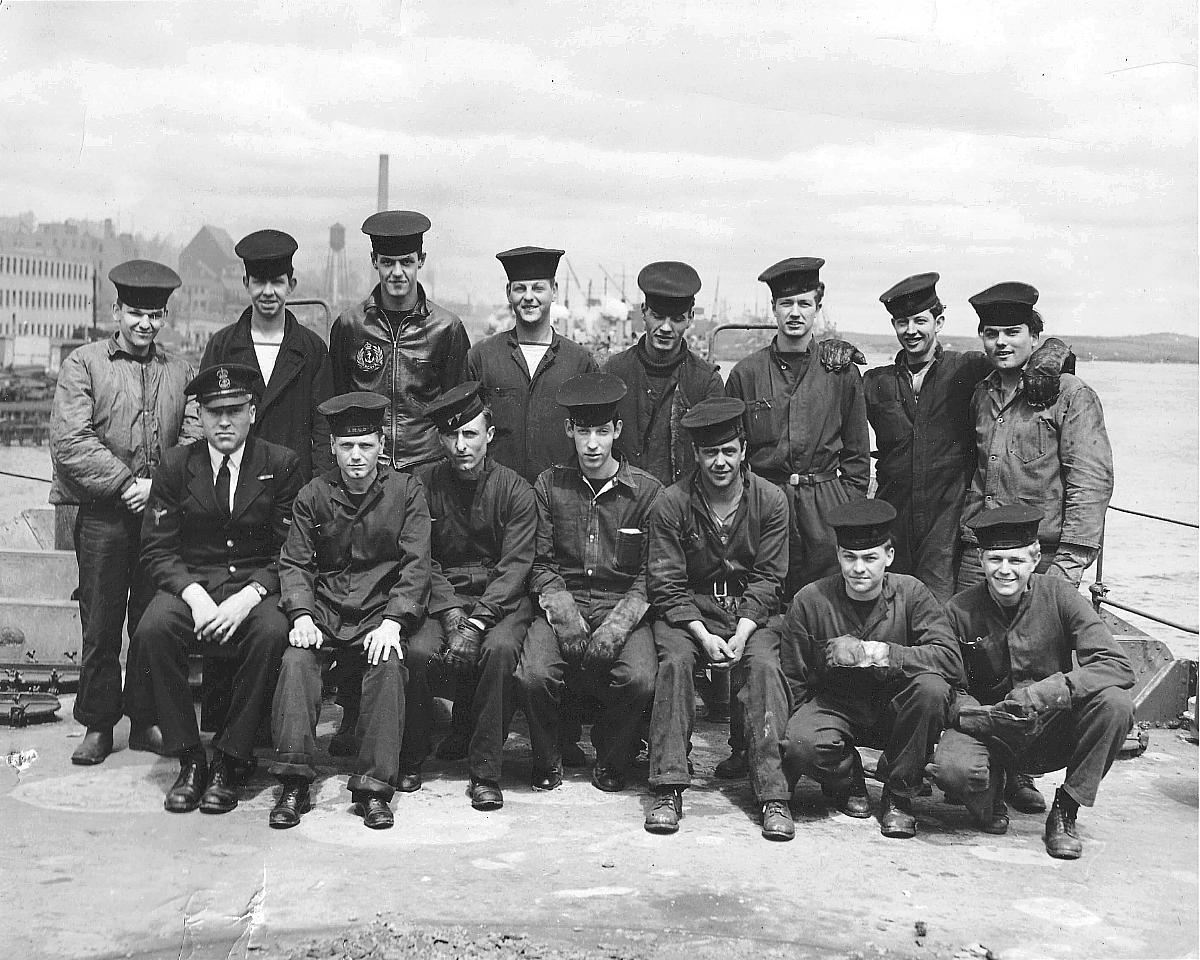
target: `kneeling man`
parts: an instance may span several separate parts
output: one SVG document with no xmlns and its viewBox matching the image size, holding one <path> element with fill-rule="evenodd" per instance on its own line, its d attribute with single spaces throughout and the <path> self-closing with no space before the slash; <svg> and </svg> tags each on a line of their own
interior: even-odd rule
<svg viewBox="0 0 1200 960">
<path fill-rule="evenodd" d="M 278 552 L 284 541 L 301 478 L 298 456 L 290 449 L 248 436 L 262 382 L 257 370 L 246 365 L 224 364 L 203 369 L 184 390 L 198 398 L 205 441 L 167 451 L 154 477 L 143 521 L 143 562 L 158 589 L 137 627 L 136 638 L 149 671 L 162 731 L 164 754 L 180 757 L 180 774 L 164 800 L 168 812 L 226 813 L 238 806 L 237 783 L 253 765 L 258 729 L 275 684 L 281 655 L 287 641 L 287 622 L 279 608 Z M 196 642 L 206 645 L 197 652 L 213 653 L 216 646 L 231 650 L 236 664 L 229 714 L 215 739 L 211 766 L 202 745 L 189 683 L 188 656 Z"/>
<path fill-rule="evenodd" d="M 896 510 L 884 501 L 862 500 L 831 508 L 829 519 L 836 532 L 839 573 L 806 586 L 796 596 L 785 619 L 781 643 L 781 663 L 796 707 L 782 738 L 784 770 L 790 787 L 805 773 L 821 783 L 824 793 L 847 815 L 866 819 L 872 813 L 857 745 L 882 748 L 877 774 L 884 783 L 879 819 L 884 837 L 911 838 L 917 830 L 911 802 L 921 785 L 925 767 L 945 723 L 953 686 L 961 681 L 962 662 L 945 614 L 927 587 L 911 576 L 886 572 L 894 557 L 890 528 Z M 748 716 L 747 725 L 759 725 L 761 719 Z"/>
<path fill-rule="evenodd" d="M 1128 658 L 1093 609 L 1068 579 L 1034 572 L 1041 559 L 1038 531 L 1043 512 L 1027 506 L 1008 506 L 984 511 L 972 521 L 985 581 L 955 595 L 947 606 L 951 626 L 962 647 L 967 682 L 950 713 L 956 728 L 946 731 L 935 754 L 935 777 L 940 786 L 963 799 L 977 822 L 988 833 L 1005 833 L 1009 821 L 1001 787 L 1006 768 L 1029 774 L 1067 768 L 1064 783 L 1057 791 L 1045 825 L 1044 842 L 1050 857 L 1075 860 L 1083 852 L 1076 828 L 1078 807 L 1094 805 L 1099 784 L 1118 754 L 1134 719 L 1130 693 L 1135 678 Z"/>
<path fill-rule="evenodd" d="M 405 651 L 423 621 L 430 588 L 430 521 L 422 484 L 402 472 L 377 468 L 383 448 L 382 423 L 387 399 L 369 392 L 352 392 L 327 400 L 317 408 L 329 421 L 337 468 L 307 483 L 296 498 L 293 523 L 280 558 L 281 605 L 292 625 L 274 699 L 272 727 L 277 756 L 269 769 L 284 785 L 268 822 L 277 829 L 294 826 L 309 806 L 309 786 L 316 776 L 312 764 L 321 699 L 323 652 L 360 661 L 361 703 L 355 734 L 358 761 L 347 785 L 367 828 L 386 829 L 394 824 L 390 805 L 399 772 L 399 754 L 406 721 L 406 689 L 412 668 Z"/>
<path fill-rule="evenodd" d="M 650 519 L 648 587 L 658 618 L 652 624 L 658 667 L 650 735 L 650 784 L 657 797 L 645 820 L 646 831 L 674 834 L 682 814 L 682 790 L 690 785 L 687 753 L 694 724 L 694 669 L 698 663 L 725 670 L 740 662 L 748 641 L 777 612 L 788 565 L 788 505 L 785 495 L 773 484 L 751 473 L 745 466 L 746 447 L 742 424 L 746 404 L 737 398 L 713 398 L 697 404 L 683 415 L 679 424 L 691 434 L 697 468 L 660 495 Z"/>
</svg>

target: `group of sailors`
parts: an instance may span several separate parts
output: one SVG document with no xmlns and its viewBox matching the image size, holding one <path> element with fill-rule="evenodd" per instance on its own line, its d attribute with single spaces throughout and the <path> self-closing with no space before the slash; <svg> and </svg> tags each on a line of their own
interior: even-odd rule
<svg viewBox="0 0 1200 960">
<path fill-rule="evenodd" d="M 122 715 L 130 717 L 129 747 L 179 757 L 180 773 L 164 799 L 167 811 L 230 812 L 254 763 L 260 725 L 269 714 L 278 794 L 268 822 L 290 828 L 309 810 L 323 683 L 334 663 L 342 719 L 329 751 L 355 757 L 348 788 L 367 827 L 392 827 L 394 793 L 419 791 L 431 744 L 433 694 L 452 684 L 455 715 L 437 755 L 467 759 L 470 804 L 485 812 L 503 806 L 502 750 L 517 707 L 529 720 L 534 791 L 558 789 L 565 765 L 582 763 L 580 705 L 598 702 L 591 781 L 600 791 L 621 792 L 644 739 L 649 751 L 649 832 L 676 833 L 684 814 L 698 670 L 730 670 L 736 696 L 722 778 L 750 777 L 767 840 L 794 838 L 789 799 L 802 776 L 817 780 L 830 804 L 851 817 L 878 816 L 884 837 L 915 836 L 918 800 L 930 778 L 987 833 L 1005 833 L 1010 813 L 1047 810 L 1032 775 L 1066 767 L 1043 833 L 1051 857 L 1078 858 L 1077 807 L 1090 806 L 1133 721 L 1131 664 L 1077 587 L 1097 551 L 1112 484 L 1112 459 L 1100 405 L 1062 341 L 1045 337 L 1033 286 L 1002 282 L 972 297 L 983 352 L 954 353 L 938 343 L 945 313 L 932 272 L 903 279 L 880 297 L 901 346 L 893 363 L 860 374 L 853 344 L 813 338 L 825 294 L 820 258 L 788 258 L 763 271 L 778 329 L 770 344 L 736 363 L 726 381 L 685 343 L 701 278 L 685 262 L 653 262 L 639 273 L 645 335 L 599 370 L 589 353 L 551 326 L 560 250 L 523 246 L 500 253 L 514 326 L 472 345 L 458 317 L 428 299 L 419 280 L 429 219 L 412 211 L 383 211 L 364 221 L 379 285 L 333 323 L 328 346 L 287 311 L 296 241 L 278 230 L 258 230 L 236 244 L 250 306 L 210 340 L 198 372 L 155 343 L 179 278 L 165 265 L 135 260 L 114 268 L 114 335 L 78 348 L 61 367 L 52 421 L 53 503 L 76 503 L 83 653 L 74 717 L 88 730 L 72 761 L 102 763 Z M 190 653 L 225 659 L 228 709 L 207 753 L 188 686 Z M 884 786 L 875 812 L 857 747 L 881 749 L 875 775 Z M 871 423 L 877 440 L 877 496 L 869 500 Z M 130 638 L 123 684 L 119 658 L 125 619 Z"/>
</svg>

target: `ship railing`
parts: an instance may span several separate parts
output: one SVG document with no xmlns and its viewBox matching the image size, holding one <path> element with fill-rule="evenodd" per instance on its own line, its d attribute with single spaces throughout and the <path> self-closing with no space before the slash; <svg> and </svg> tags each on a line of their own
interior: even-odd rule
<svg viewBox="0 0 1200 960">
<path fill-rule="evenodd" d="M 326 300 L 319 298 L 299 298 L 287 300 L 287 306 L 290 310 L 299 307 L 318 307 L 323 313 L 323 334 L 327 343 L 333 319 L 333 311 L 330 304 Z"/>
</svg>

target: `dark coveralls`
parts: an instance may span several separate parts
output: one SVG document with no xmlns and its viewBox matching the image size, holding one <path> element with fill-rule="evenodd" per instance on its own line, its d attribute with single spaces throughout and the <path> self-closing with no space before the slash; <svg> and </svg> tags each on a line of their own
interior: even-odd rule
<svg viewBox="0 0 1200 960">
<path fill-rule="evenodd" d="M 556 399 L 557 390 L 563 382 L 578 375 L 598 371 L 597 364 L 587 349 L 553 331 L 551 343 L 535 371 L 529 370 L 513 329 L 492 335 L 472 346 L 467 357 L 468 379 L 477 380 L 486 387 L 496 429 L 496 437 L 489 447 L 489 453 L 496 461 L 515 471 L 533 485 L 541 472 L 551 466 L 576 462 L 573 443 L 564 430 L 565 412 Z"/>
<path fill-rule="evenodd" d="M 726 395 L 744 400 L 748 408 L 744 419 L 749 449 L 749 462 L 754 472 L 784 489 L 792 511 L 788 575 L 784 595 L 785 603 L 800 586 L 837 571 L 835 534 L 824 518 L 830 507 L 867 494 L 870 477 L 870 443 L 861 376 L 853 364 L 834 374 L 822 366 L 815 346 L 805 353 L 779 353 L 775 340 L 737 363 L 726 382 Z"/>
<path fill-rule="evenodd" d="M 232 651 L 235 664 L 230 709 L 224 725 L 212 742 L 222 752 L 245 762 L 252 759 L 260 722 L 272 695 L 278 674 L 280 657 L 287 642 L 288 622 L 279 609 L 278 555 L 291 522 L 292 505 L 301 484 L 298 456 L 287 448 L 250 437 L 245 443 L 231 509 L 217 501 L 208 444 L 202 441 L 168 452 L 156 473 L 143 519 L 143 562 L 158 589 L 137 627 L 136 635 L 154 690 L 165 755 L 177 755 L 201 743 L 188 678 L 188 652 Z M 218 605 L 252 581 L 260 583 L 268 591 L 224 646 L 197 642 L 190 608 L 180 595 L 189 584 L 199 583 Z"/>
<path fill-rule="evenodd" d="M 615 477 L 594 497 L 577 466 L 554 467 L 543 472 L 535 485 L 538 524 L 530 591 L 536 594 L 569 590 L 590 630 L 594 631 L 623 596 L 646 599 L 646 536 L 636 564 L 618 566 L 617 543 L 620 529 L 646 530 L 650 509 L 663 488 L 650 474 L 622 462 Z M 529 728 L 535 762 L 546 768 L 561 766 L 558 732 L 561 705 L 567 683 L 584 690 L 604 703 L 605 713 L 591 734 L 599 766 L 623 770 L 642 713 L 654 692 L 656 664 L 651 626 L 644 619 L 630 632 L 615 661 L 603 672 L 583 670 L 565 663 L 557 639 L 544 615 L 539 612 L 530 624 L 517 674 Z"/>
<path fill-rule="evenodd" d="M 439 652 L 444 642 L 444 631 L 437 617 L 456 607 L 484 625 L 485 633 L 470 698 L 473 720 L 468 755 L 470 775 L 477 780 L 499 781 L 502 749 L 516 703 L 515 671 L 533 609 L 526 587 L 534 558 L 537 518 L 533 489 L 518 474 L 488 457 L 476 481 L 464 483 L 446 461 L 421 468 L 417 474 L 425 486 L 432 522 L 432 590 L 426 620 L 413 643 L 418 649 Z M 406 747 L 406 753 L 425 758 L 429 743 Z"/>
<path fill-rule="evenodd" d="M 912 798 L 923 779 L 925 764 L 945 724 L 953 686 L 962 681 L 962 662 L 945 614 L 928 589 L 913 577 L 886 573 L 880 597 L 860 610 L 846 595 L 844 580 L 840 573 L 804 587 L 795 598 L 780 631 L 780 667 L 772 674 L 754 670 L 742 694 L 747 713 L 752 783 L 760 803 L 788 799 L 800 775 L 808 774 L 835 794 L 847 790 L 854 770 L 857 744 L 883 748 L 878 770 L 893 795 Z M 841 634 L 888 644 L 888 667 L 827 668 L 826 645 Z"/>
<path fill-rule="evenodd" d="M 989 761 L 1027 773 L 1042 773 L 1067 768 L 1063 789 L 1082 806 L 1093 806 L 1100 782 L 1117 756 L 1132 724 L 1134 710 L 1129 691 L 1136 679 L 1127 656 L 1090 605 L 1067 580 L 1058 577 L 1033 574 L 1028 589 L 1011 613 L 995 602 L 985 582 L 957 594 L 946 607 L 952 630 L 960 642 L 966 671 L 966 683 L 959 691 L 950 715 L 955 718 L 961 705 L 998 704 L 1013 690 L 1060 673 L 1065 676 L 1071 699 L 1070 708 L 1050 714 L 1026 750 L 1014 758 L 999 755 L 989 758 L 989 746 L 955 728 L 945 731 L 935 754 L 935 781 L 944 789 L 961 797 L 976 816 L 989 815 L 994 787 L 989 785 Z"/>
<path fill-rule="evenodd" d="M 466 380 L 466 355 L 471 343 L 458 316 L 428 300 L 420 283 L 417 305 L 406 315 L 383 310 L 377 285 L 366 299 L 342 312 L 330 330 L 328 358 L 333 395 L 354 391 L 376 392 L 390 400 L 384 414 L 384 453 L 379 462 L 400 470 L 443 457 L 436 428 L 423 414 L 424 405 Z"/>
<path fill-rule="evenodd" d="M 689 474 L 695 464 L 694 448 L 687 431 L 680 427 L 680 419 L 691 407 L 705 399 L 724 396 L 724 387 L 715 366 L 691 352 L 685 344 L 671 361 L 660 363 L 649 357 L 644 335 L 635 345 L 611 357 L 604 366 L 604 372 L 620 377 L 629 389 L 617 407 L 617 418 L 623 421 L 622 433 L 614 442 L 614 455 L 650 473 L 666 487 Z"/>
<path fill-rule="evenodd" d="M 280 558 L 281 605 L 290 623 L 305 613 L 311 616 L 325 639 L 320 649 L 287 646 L 273 705 L 272 731 L 277 753 L 269 771 L 275 775 L 316 779 L 312 763 L 320 709 L 322 654 L 351 655 L 363 666 L 361 685 L 362 705 L 355 733 L 359 746 L 355 773 L 347 785 L 354 794 L 373 794 L 390 801 L 398 774 L 398 760 L 405 727 L 428 725 L 429 717 L 405 690 L 425 670 L 411 643 L 424 617 L 430 586 L 430 519 L 421 483 L 404 474 L 383 468 L 359 503 L 348 492 L 336 468 L 309 482 L 296 498 L 293 523 Z M 400 623 L 405 659 L 400 661 L 393 653 L 376 665 L 367 664 L 362 639 L 386 618 Z"/>
<path fill-rule="evenodd" d="M 895 507 L 898 516 L 891 526 L 896 557 L 889 571 L 914 575 L 943 603 L 953 596 L 960 515 L 965 491 L 975 464 L 974 424 L 970 403 L 976 384 L 991 371 L 991 364 L 982 353 L 948 351 L 938 344 L 916 397 L 903 349 L 893 363 L 867 371 L 863 382 L 866 410 L 878 447 L 876 496 Z"/>
<path fill-rule="evenodd" d="M 658 666 L 650 733 L 650 787 L 688 787 L 687 751 L 694 725 L 694 668 L 707 659 L 686 625 L 701 619 L 709 630 L 727 639 L 734 632 L 741 617 L 757 623 L 756 637 L 778 610 L 787 563 L 788 514 L 786 497 L 772 484 L 746 470 L 743 475 L 743 499 L 728 524 L 718 528 L 699 493 L 700 480 L 695 472 L 665 490 L 651 511 L 648 577 L 649 594 L 658 618 L 652 623 Z"/>
<path fill-rule="evenodd" d="M 299 455 L 302 479 L 306 482 L 333 466 L 328 424 L 315 407 L 332 395 L 325 343 L 320 336 L 300 323 L 290 311 L 286 311 L 283 336 L 277 359 L 263 395 L 256 403 L 256 416 L 250 434 L 294 450 Z M 236 322 L 216 332 L 207 343 L 200 369 L 222 363 L 238 363 L 258 368 L 258 360 L 252 340 L 251 323 L 252 309 L 247 307 Z"/>
</svg>

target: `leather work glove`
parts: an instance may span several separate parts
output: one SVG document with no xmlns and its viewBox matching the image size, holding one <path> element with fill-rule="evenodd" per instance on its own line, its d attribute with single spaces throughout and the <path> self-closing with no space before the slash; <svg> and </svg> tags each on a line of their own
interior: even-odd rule
<svg viewBox="0 0 1200 960">
<path fill-rule="evenodd" d="M 1035 409 L 1044 409 L 1054 404 L 1058 398 L 1060 387 L 1060 377 L 1062 373 L 1074 373 L 1076 359 L 1070 348 L 1058 338 L 1048 336 L 1033 353 L 1022 371 L 1021 381 L 1026 401 Z"/>
<path fill-rule="evenodd" d="M 828 642 L 826 649 L 826 666 L 833 668 L 837 667 L 852 668 L 860 665 L 860 662 L 866 659 L 866 653 L 863 640 L 846 635 L 841 635 Z"/>
<path fill-rule="evenodd" d="M 643 618 L 649 606 L 645 600 L 631 596 L 624 596 L 613 608 L 594 633 L 584 652 L 584 662 L 587 667 L 594 669 L 607 669 L 616 659 L 628 636 Z"/>
<path fill-rule="evenodd" d="M 437 616 L 447 638 L 456 630 L 460 622 L 465 619 L 465 615 L 464 610 L 460 607 L 456 607 L 445 610 Z"/>
<path fill-rule="evenodd" d="M 852 364 L 865 365 L 867 360 L 860 350 L 852 343 L 838 339 L 827 339 L 819 342 L 819 359 L 823 367 L 830 372 L 838 372 Z"/>
<path fill-rule="evenodd" d="M 1005 701 L 997 705 L 989 706 L 963 705 L 958 712 L 957 726 L 960 731 L 992 746 L 999 746 L 1015 756 L 1021 754 L 1038 731 L 1037 716 L 1015 701 Z"/>
<path fill-rule="evenodd" d="M 444 657 L 447 668 L 457 675 L 469 678 L 478 663 L 485 631 L 469 619 L 464 617 L 459 622 L 456 628 L 447 634 L 447 646 Z"/>
<path fill-rule="evenodd" d="M 1003 703 L 1017 705 L 1040 714 L 1069 709 L 1071 705 L 1071 690 L 1064 674 L 1058 673 L 1010 692 Z"/>
<path fill-rule="evenodd" d="M 539 602 L 558 641 L 560 650 L 565 660 L 572 663 L 582 662 L 585 646 L 589 639 L 588 627 L 579 611 L 574 599 L 569 591 L 561 590 L 539 594 Z"/>
</svg>

